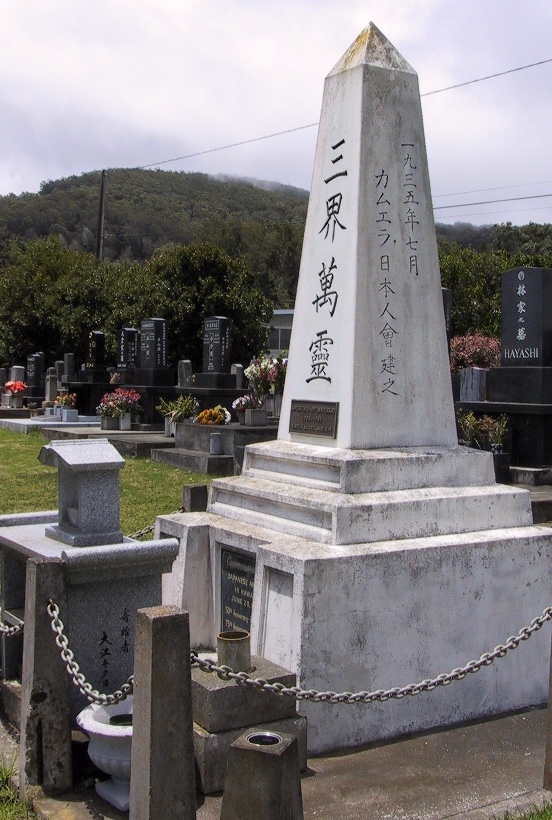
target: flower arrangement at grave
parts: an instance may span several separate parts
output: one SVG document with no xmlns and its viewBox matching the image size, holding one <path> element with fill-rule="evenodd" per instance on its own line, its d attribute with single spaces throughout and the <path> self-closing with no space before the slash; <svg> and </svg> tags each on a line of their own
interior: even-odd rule
<svg viewBox="0 0 552 820">
<path fill-rule="evenodd" d="M 196 416 L 196 423 L 204 425 L 224 425 L 229 423 L 231 419 L 231 415 L 229 411 L 221 405 L 217 405 L 216 407 L 203 410 Z"/>
<path fill-rule="evenodd" d="M 482 441 L 483 431 L 481 423 L 481 418 L 476 416 L 472 411 L 464 411 L 460 409 L 457 413 L 457 422 L 463 437 L 460 441 L 461 444 L 482 449 Z"/>
<path fill-rule="evenodd" d="M 232 403 L 232 408 L 237 412 L 243 412 L 247 409 L 259 409 L 262 404 L 262 399 L 252 393 L 247 394 L 239 397 Z"/>
<path fill-rule="evenodd" d="M 486 442 L 491 452 L 496 453 L 502 452 L 504 440 L 506 436 L 508 427 L 508 418 L 506 414 L 502 414 L 499 416 L 484 415 L 480 420 L 481 429 L 486 438 Z"/>
<path fill-rule="evenodd" d="M 276 358 L 264 357 L 260 356 L 254 359 L 244 371 L 245 378 L 248 378 L 250 388 L 254 395 L 262 399 L 270 393 L 283 392 L 288 360 L 284 352 L 281 352 Z"/>
<path fill-rule="evenodd" d="M 163 417 L 168 418 L 171 423 L 178 423 L 195 417 L 199 409 L 199 404 L 195 398 L 190 395 L 181 395 L 174 401 L 167 402 L 161 399 L 160 404 L 155 407 Z"/>
<path fill-rule="evenodd" d="M 463 368 L 474 367 L 487 368 L 500 366 L 501 344 L 499 339 L 479 333 L 456 336 L 451 339 L 449 356 L 450 360 L 450 368 L 452 373 L 459 373 Z"/>
<path fill-rule="evenodd" d="M 53 405 L 57 406 L 69 408 L 76 408 L 77 402 L 77 397 L 75 393 L 70 394 L 68 393 L 62 393 L 57 395 Z"/>
<path fill-rule="evenodd" d="M 104 394 L 100 403 L 96 409 L 96 413 L 101 417 L 105 418 L 122 416 L 126 413 L 130 413 L 136 415 L 142 412 L 142 408 L 140 404 L 141 397 L 139 393 L 132 389 L 117 388 L 114 392 Z"/>
<path fill-rule="evenodd" d="M 10 394 L 14 396 L 24 392 L 27 388 L 27 384 L 20 380 L 7 380 L 4 385 L 4 392 Z"/>
</svg>

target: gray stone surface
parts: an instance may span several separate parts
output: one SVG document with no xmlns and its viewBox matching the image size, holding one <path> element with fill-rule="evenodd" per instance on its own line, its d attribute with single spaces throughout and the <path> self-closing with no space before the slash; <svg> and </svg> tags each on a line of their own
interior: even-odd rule
<svg viewBox="0 0 552 820">
<path fill-rule="evenodd" d="M 189 657 L 190 648 L 188 614 L 169 607 L 157 607 L 138 611 L 136 623 L 135 675 L 138 682 L 134 697 L 133 739 L 132 745 L 130 813 L 133 820 L 196 820 L 195 766 L 192 727 L 191 687 Z"/>
<path fill-rule="evenodd" d="M 229 753 L 221 815 L 221 820 L 255 820 L 259 818 L 266 820 L 303 820 L 303 807 L 296 738 L 282 734 L 275 745 L 253 745 L 252 735 L 244 734 L 233 743 Z"/>
<path fill-rule="evenodd" d="M 41 463 L 58 468 L 58 498 L 59 510 L 58 523 L 46 529 L 46 535 L 71 546 L 84 546 L 119 543 L 124 539 L 120 526 L 119 487 L 119 471 L 124 465 L 124 459 L 106 439 L 84 439 L 80 440 L 56 440 L 42 447 L 39 456 Z"/>
<path fill-rule="evenodd" d="M 229 751 L 231 746 L 245 731 L 244 727 L 217 733 L 211 733 L 194 723 L 194 744 L 198 778 L 197 787 L 205 795 L 213 794 L 223 791 Z M 297 714 L 293 717 L 247 727 L 247 732 L 270 732 L 283 733 L 296 737 L 298 742 L 299 770 L 304 773 L 307 769 L 307 720 L 302 716 Z"/>
<path fill-rule="evenodd" d="M 226 681 L 213 674 L 194 667 L 192 675 L 193 713 L 194 722 L 210 733 L 220 732 L 295 716 L 296 712 L 295 700 L 240 685 L 233 681 Z M 251 657 L 253 671 L 249 674 L 255 678 L 266 680 L 271 683 L 281 683 L 287 687 L 296 686 L 296 676 L 288 671 L 260 657 Z"/>
<path fill-rule="evenodd" d="M 208 488 L 206 484 L 195 484 L 193 485 L 184 485 L 182 495 L 182 506 L 185 512 L 190 512 L 205 511 L 207 507 L 208 495 Z"/>
<path fill-rule="evenodd" d="M 178 386 L 184 388 L 188 388 L 192 387 L 193 379 L 192 368 L 192 364 L 190 360 L 180 360 L 178 363 Z"/>
</svg>

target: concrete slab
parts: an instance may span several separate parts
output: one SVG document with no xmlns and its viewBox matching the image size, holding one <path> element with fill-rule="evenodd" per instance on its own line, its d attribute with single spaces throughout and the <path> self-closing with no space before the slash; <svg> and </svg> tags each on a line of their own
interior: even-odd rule
<svg viewBox="0 0 552 820">
<path fill-rule="evenodd" d="M 552 793 L 542 789 L 546 719 L 546 710 L 535 710 L 510 716 L 343 754 L 309 759 L 309 769 L 301 779 L 305 820 L 449 820 L 498 820 L 507 811 L 527 810 L 552 800 Z M 111 807 L 89 789 L 82 786 L 60 799 L 45 799 L 37 791 L 33 802 L 39 820 L 122 820 L 129 817 Z M 219 820 L 222 799 L 220 795 L 205 796 L 198 794 L 197 820 Z M 4 722 L 0 727 L 0 750 L 8 762 L 16 749 L 17 741 Z"/>
</svg>

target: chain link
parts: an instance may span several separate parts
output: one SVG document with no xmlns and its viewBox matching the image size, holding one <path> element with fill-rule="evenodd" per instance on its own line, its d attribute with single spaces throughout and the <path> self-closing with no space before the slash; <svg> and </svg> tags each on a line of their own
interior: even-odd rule
<svg viewBox="0 0 552 820">
<path fill-rule="evenodd" d="M 7 637 L 10 637 L 23 632 L 24 625 L 23 621 L 17 624 L 12 626 L 7 625 L 0 621 L 0 633 Z"/>
<path fill-rule="evenodd" d="M 64 632 L 64 625 L 59 616 L 59 606 L 50 598 L 46 609 L 51 619 L 51 628 L 56 635 L 55 640 L 56 644 L 61 650 L 61 657 L 73 682 L 84 696 L 91 702 L 103 705 L 114 705 L 124 700 L 133 692 L 134 684 L 134 675 L 129 676 L 126 683 L 121 685 L 120 689 L 111 694 L 103 694 L 94 689 L 81 672 L 78 664 L 74 659 L 74 655 L 68 645 L 68 640 Z"/>
<path fill-rule="evenodd" d="M 393 699 L 401 699 L 408 695 L 415 695 L 433 690 L 441 686 L 446 686 L 454 681 L 463 679 L 469 674 L 477 673 L 482 667 L 491 665 L 496 659 L 504 657 L 508 651 L 517 648 L 521 642 L 529 639 L 533 633 L 541 629 L 546 622 L 552 619 L 552 605 L 543 611 L 542 615 L 533 619 L 529 626 L 522 628 L 516 636 L 510 636 L 505 643 L 495 647 L 493 651 L 482 654 L 478 660 L 469 661 L 465 666 L 456 668 L 448 673 L 443 673 L 432 679 L 423 680 L 418 683 L 385 690 L 381 689 L 370 692 L 361 691 L 356 693 L 348 692 L 339 693 L 331 691 L 322 692 L 314 689 L 302 689 L 298 687 L 286 687 L 280 683 L 272 684 L 263 679 L 253 679 L 245 672 L 234 672 L 228 665 L 217 666 L 215 662 L 207 659 L 200 659 L 195 650 L 191 651 L 190 659 L 192 667 L 196 666 L 204 671 L 218 674 L 221 679 L 233 680 L 240 684 L 246 685 L 256 689 L 292 697 L 298 700 L 308 700 L 316 702 L 344 703 L 348 704 L 382 702 Z"/>
<path fill-rule="evenodd" d="M 215 661 L 200 658 L 195 650 L 190 651 L 190 662 L 192 667 L 197 667 L 208 673 L 216 673 L 222 680 L 232 680 L 240 684 L 260 690 L 294 698 L 299 701 L 306 700 L 317 702 L 344 703 L 348 704 L 382 702 L 431 691 L 437 688 L 465 678 L 470 674 L 478 673 L 483 667 L 490 666 L 496 659 L 503 658 L 509 651 L 517 648 L 522 641 L 526 641 L 548 621 L 552 620 L 552 606 L 549 606 L 527 626 L 520 629 L 517 635 L 508 637 L 504 644 L 499 644 L 490 652 L 483 653 L 478 660 L 472 660 L 463 666 L 455 668 L 448 673 L 442 673 L 431 679 L 425 679 L 417 683 L 385 690 L 381 689 L 370 692 L 362 691 L 354 693 L 350 692 L 319 691 L 314 689 L 302 689 L 296 686 L 289 687 L 277 682 L 272 684 L 264 679 L 250 678 L 247 672 L 235 672 L 227 665 L 218 666 Z M 68 645 L 63 623 L 59 617 L 59 608 L 51 598 L 46 609 L 51 619 L 51 627 L 56 636 L 55 641 L 61 652 L 61 656 L 74 683 L 88 700 L 105 705 L 115 704 L 123 700 L 134 690 L 134 675 L 130 676 L 125 684 L 112 694 L 101 694 L 86 681 Z"/>
<path fill-rule="evenodd" d="M 155 525 L 153 524 L 135 532 L 127 536 L 128 538 L 136 540 L 149 533 L 153 532 Z M 182 506 L 178 509 L 167 515 L 172 515 L 180 513 L 185 512 L 185 510 Z"/>
</svg>

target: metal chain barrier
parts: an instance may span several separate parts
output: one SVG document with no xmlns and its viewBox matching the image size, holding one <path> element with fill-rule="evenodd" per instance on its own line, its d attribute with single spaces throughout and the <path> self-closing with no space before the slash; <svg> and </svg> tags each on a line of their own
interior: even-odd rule
<svg viewBox="0 0 552 820">
<path fill-rule="evenodd" d="M 111 694 L 103 694 L 92 687 L 81 672 L 72 652 L 69 647 L 67 637 L 64 633 L 64 625 L 59 616 L 59 608 L 53 600 L 49 599 L 47 611 L 51 619 L 51 628 L 56 635 L 55 641 L 61 652 L 61 657 L 73 682 L 84 696 L 91 702 L 103 705 L 114 705 L 124 700 L 133 692 L 134 684 L 134 676 L 132 675 L 128 678 L 127 682 L 121 685 L 120 689 Z"/>
<path fill-rule="evenodd" d="M 0 622 L 0 633 L 7 637 L 10 637 L 23 632 L 24 624 L 23 622 L 12 626 Z"/>
<path fill-rule="evenodd" d="M 125 537 L 136 540 L 154 531 L 155 524 L 153 524 L 135 532 Z M 185 512 L 184 508 L 180 507 L 179 509 L 172 512 L 166 515 L 173 515 L 179 513 Z"/>
<path fill-rule="evenodd" d="M 534 618 L 528 627 L 522 628 L 516 636 L 509 637 L 504 644 L 499 645 L 491 652 L 484 653 L 479 659 L 468 662 L 465 666 L 453 669 L 450 673 L 442 675 L 400 688 L 353 693 L 349 692 L 338 693 L 331 691 L 322 692 L 312 689 L 307 690 L 296 687 L 286 687 L 280 683 L 269 684 L 266 680 L 250 678 L 247 672 L 235 672 L 228 666 L 218 666 L 212 661 L 200 659 L 195 651 L 191 651 L 191 666 L 197 666 L 207 672 L 217 673 L 222 679 L 232 680 L 253 688 L 299 699 L 317 702 L 344 703 L 348 704 L 382 702 L 392 699 L 401 699 L 408 695 L 415 695 L 432 690 L 440 686 L 446 686 L 455 681 L 464 679 L 467 675 L 478 672 L 482 667 L 491 665 L 496 659 L 504 657 L 508 651 L 517 648 L 521 642 L 529 639 L 533 633 L 541 629 L 546 622 L 552 619 L 552 606 L 545 609 L 540 617 Z"/>
<path fill-rule="evenodd" d="M 442 673 L 431 679 L 426 679 L 417 683 L 385 690 L 381 689 L 370 692 L 361 691 L 356 693 L 348 692 L 321 691 L 296 687 L 288 687 L 280 683 L 272 684 L 261 678 L 257 679 L 249 677 L 248 672 L 234 672 L 229 666 L 223 665 L 219 666 L 213 661 L 200 658 L 194 649 L 190 654 L 191 667 L 197 667 L 208 673 L 216 673 L 222 680 L 228 680 L 260 690 L 294 698 L 298 700 L 309 700 L 315 702 L 343 703 L 348 704 L 383 702 L 393 699 L 401 699 L 408 695 L 417 695 L 463 679 L 469 674 L 477 673 L 484 667 L 489 666 L 497 659 L 504 657 L 509 651 L 517 648 L 522 641 L 526 641 L 548 621 L 552 620 L 552 606 L 549 606 L 527 626 L 520 629 L 517 635 L 508 637 L 504 644 L 499 644 L 490 652 L 483 653 L 478 660 L 473 660 L 446 673 Z M 91 684 L 86 681 L 68 645 L 68 640 L 64 633 L 64 626 L 59 616 L 59 608 L 51 598 L 46 610 L 51 619 L 51 627 L 56 636 L 55 641 L 61 652 L 61 656 L 74 683 L 88 700 L 103 705 L 112 705 L 124 700 L 134 689 L 134 675 L 130 676 L 125 684 L 112 694 L 103 694 L 92 688 Z"/>
</svg>

